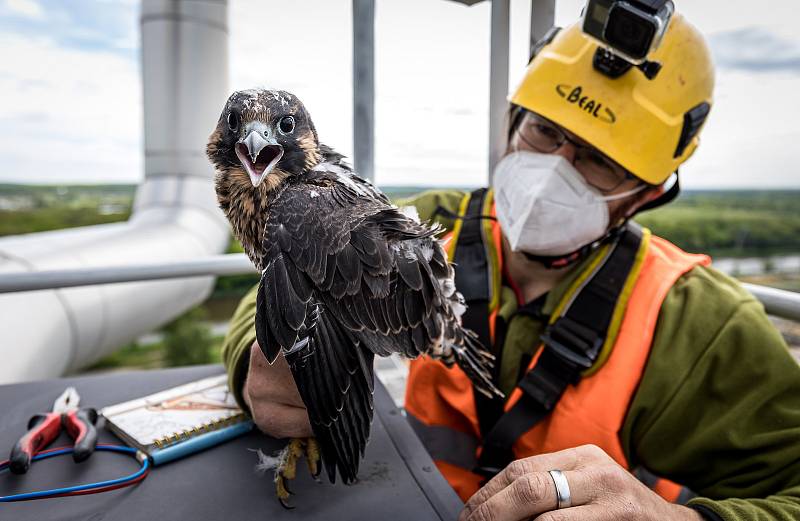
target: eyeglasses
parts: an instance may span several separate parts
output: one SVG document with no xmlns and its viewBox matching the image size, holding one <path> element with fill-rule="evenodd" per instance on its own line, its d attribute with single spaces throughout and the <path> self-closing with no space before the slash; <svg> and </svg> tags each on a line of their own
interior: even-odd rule
<svg viewBox="0 0 800 521">
<path fill-rule="evenodd" d="M 567 142 L 573 145 L 575 149 L 575 156 L 573 164 L 589 184 L 605 194 L 612 192 L 622 185 L 626 180 L 638 179 L 623 167 L 589 144 L 544 117 L 526 110 L 524 115 L 516 130 L 523 145 L 522 150 L 526 146 L 534 151 L 542 153 L 553 153 L 563 146 Z"/>
</svg>

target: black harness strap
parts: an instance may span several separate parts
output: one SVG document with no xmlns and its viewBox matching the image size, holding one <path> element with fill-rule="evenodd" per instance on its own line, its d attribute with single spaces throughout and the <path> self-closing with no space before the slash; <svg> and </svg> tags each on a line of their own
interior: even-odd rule
<svg viewBox="0 0 800 521">
<path fill-rule="evenodd" d="M 518 403 L 502 416 L 484 437 L 484 444 L 476 472 L 489 477 L 495 475 L 514 459 L 512 447 L 517 440 L 547 416 L 554 408 L 568 386 L 578 384 L 583 372 L 594 364 L 605 341 L 616 304 L 634 264 L 642 239 L 641 227 L 631 222 L 611 246 L 611 250 L 603 263 L 577 292 L 561 317 L 547 327 L 541 338 L 543 349 L 536 366 L 518 383 L 523 393 Z M 465 321 L 468 328 L 473 325 Z"/>
<path fill-rule="evenodd" d="M 489 304 L 492 296 L 491 279 L 492 275 L 482 230 L 483 226 L 482 212 L 488 189 L 480 188 L 472 192 L 463 216 L 458 216 L 461 221 L 461 230 L 457 236 L 453 261 L 455 265 L 455 281 L 456 287 L 466 300 L 468 310 L 461 316 L 463 324 L 476 333 L 482 345 L 493 353 L 496 358 L 492 376 L 496 382 L 496 373 L 499 369 L 499 354 L 492 344 L 490 332 L 490 315 Z M 498 398 L 489 398 L 473 389 L 477 412 L 482 435 L 486 435 L 503 412 L 503 400 Z"/>
<path fill-rule="evenodd" d="M 456 266 L 455 281 L 458 290 L 468 302 L 478 302 L 482 301 L 488 306 L 491 291 L 489 265 L 481 230 L 482 226 L 482 220 L 474 217 L 480 216 L 487 191 L 485 187 L 471 193 L 464 215 L 459 217 L 461 221 L 461 227 L 457 240 L 455 255 L 453 259 Z M 486 320 L 487 331 L 488 335 L 488 320 Z"/>
</svg>

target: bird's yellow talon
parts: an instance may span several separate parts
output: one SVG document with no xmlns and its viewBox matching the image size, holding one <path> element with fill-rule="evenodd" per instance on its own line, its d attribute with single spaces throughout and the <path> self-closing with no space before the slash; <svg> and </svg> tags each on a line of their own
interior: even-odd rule
<svg viewBox="0 0 800 521">
<path fill-rule="evenodd" d="M 308 468 L 311 474 L 315 479 L 319 476 L 321 469 L 320 464 L 320 451 L 319 446 L 315 438 L 307 438 L 305 451 Z"/>
<path fill-rule="evenodd" d="M 276 494 L 279 500 L 285 500 L 289 498 L 291 494 L 287 488 L 285 481 L 283 477 L 277 474 L 275 481 L 276 487 Z"/>
<path fill-rule="evenodd" d="M 288 481 L 294 479 L 297 474 L 297 460 L 305 454 L 309 470 L 312 476 L 316 479 L 320 472 L 321 468 L 319 464 L 320 460 L 320 452 L 318 442 L 313 438 L 292 438 L 281 454 L 281 462 L 275 469 L 275 475 L 276 495 L 279 501 L 284 508 L 290 509 L 295 508 L 288 504 L 288 500 L 292 493 L 288 486 Z"/>
</svg>

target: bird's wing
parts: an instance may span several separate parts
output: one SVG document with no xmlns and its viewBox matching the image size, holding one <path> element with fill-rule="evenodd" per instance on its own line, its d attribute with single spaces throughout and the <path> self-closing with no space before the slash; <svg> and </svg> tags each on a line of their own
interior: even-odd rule
<svg viewBox="0 0 800 521">
<path fill-rule="evenodd" d="M 331 182 L 312 189 L 300 186 L 288 187 L 271 205 L 265 232 L 263 275 L 258 293 L 256 327 L 259 344 L 270 362 L 283 350 L 308 411 L 331 480 L 337 467 L 345 483 L 355 479 L 359 458 L 367 442 L 372 412 L 372 354 L 387 355 L 397 352 L 412 357 L 441 348 L 442 338 L 452 339 L 463 333 L 445 300 L 456 293 L 441 282 L 453 278 L 440 244 L 433 239 L 436 230 L 422 225 L 375 197 L 354 178 L 342 179 L 338 172 Z M 481 372 L 481 361 L 475 357 L 468 362 Z"/>
<path fill-rule="evenodd" d="M 434 237 L 438 230 L 421 224 L 372 194 L 373 187 L 350 175 L 341 183 L 342 174 L 336 172 L 330 185 L 311 188 L 296 185 L 286 190 L 271 205 L 264 236 L 263 281 L 268 279 L 272 284 L 262 284 L 260 328 L 264 341 L 271 340 L 267 358 L 273 361 L 281 349 L 288 350 L 307 333 L 306 317 L 315 304 L 324 305 L 330 314 L 340 322 L 354 339 L 361 340 L 365 348 L 384 356 L 396 352 L 413 358 L 427 351 L 430 343 L 441 336 L 443 323 L 433 319 L 450 309 L 444 300 L 453 295 L 452 270 L 440 245 Z"/>
<path fill-rule="evenodd" d="M 319 443 L 323 464 L 331 482 L 335 482 L 337 468 L 344 483 L 353 483 L 369 437 L 373 413 L 373 353 L 361 347 L 323 305 L 318 305 L 310 314 L 309 335 L 292 349 L 284 353 L 303 401 L 306 406 L 314 433 Z"/>
</svg>

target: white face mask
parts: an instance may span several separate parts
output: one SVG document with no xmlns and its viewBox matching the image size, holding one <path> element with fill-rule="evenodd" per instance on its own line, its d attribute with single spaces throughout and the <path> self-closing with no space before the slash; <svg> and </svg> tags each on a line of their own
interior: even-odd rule
<svg viewBox="0 0 800 521">
<path fill-rule="evenodd" d="M 503 158 L 495 169 L 493 184 L 495 194 L 497 218 L 512 250 L 543 256 L 558 256 L 568 254 L 600 238 L 606 233 L 609 223 L 609 215 L 607 202 L 628 197 L 646 188 L 644 184 L 632 190 L 611 196 L 603 196 L 590 186 L 570 162 L 560 155 L 542 154 L 526 151 L 515 151 Z"/>
</svg>

